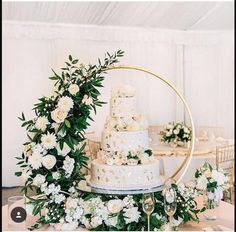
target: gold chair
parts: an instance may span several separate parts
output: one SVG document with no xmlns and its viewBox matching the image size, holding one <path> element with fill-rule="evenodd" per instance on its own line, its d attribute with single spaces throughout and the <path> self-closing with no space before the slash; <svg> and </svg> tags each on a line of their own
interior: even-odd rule
<svg viewBox="0 0 236 232">
<path fill-rule="evenodd" d="M 216 164 L 217 168 L 222 169 L 226 172 L 229 178 L 229 189 L 225 191 L 224 195 L 224 199 L 226 202 L 228 198 L 233 205 L 234 199 L 233 200 L 234 194 L 234 145 L 227 145 L 225 146 L 216 147 Z"/>
<path fill-rule="evenodd" d="M 207 136 L 208 139 L 212 137 L 224 137 L 225 134 L 224 129 L 223 127 L 217 126 L 201 126 L 199 127 L 198 136 L 201 137 L 204 135 Z"/>
</svg>

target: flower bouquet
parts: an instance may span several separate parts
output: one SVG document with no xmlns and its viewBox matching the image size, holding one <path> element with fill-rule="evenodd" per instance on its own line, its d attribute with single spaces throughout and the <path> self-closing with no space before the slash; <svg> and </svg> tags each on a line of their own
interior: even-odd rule
<svg viewBox="0 0 236 232">
<path fill-rule="evenodd" d="M 161 132 L 160 130 L 161 141 L 165 143 L 170 144 L 174 147 L 179 146 L 185 146 L 191 139 L 191 129 L 182 123 L 179 123 L 171 122 L 167 124 Z"/>
<path fill-rule="evenodd" d="M 201 191 L 204 195 L 204 205 L 207 210 L 209 209 L 213 209 L 219 206 L 220 201 L 223 197 L 223 191 L 227 189 L 228 187 L 228 178 L 226 174 L 223 170 L 218 170 L 212 167 L 209 163 L 205 163 L 201 168 L 196 170 L 195 174 L 196 182 L 196 188 Z M 216 219 L 216 216 L 209 216 L 205 214 L 206 219 Z"/>
</svg>

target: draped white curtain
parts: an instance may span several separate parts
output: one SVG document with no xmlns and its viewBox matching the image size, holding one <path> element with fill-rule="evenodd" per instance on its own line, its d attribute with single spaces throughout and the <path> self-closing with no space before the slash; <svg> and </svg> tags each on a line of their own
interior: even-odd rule
<svg viewBox="0 0 236 232">
<path fill-rule="evenodd" d="M 119 49 L 125 50 L 125 57 L 120 59 L 122 64 L 144 67 L 158 73 L 173 83 L 184 94 L 192 112 L 196 127 L 200 125 L 210 125 L 223 126 L 226 131 L 226 137 L 233 138 L 234 116 L 233 94 L 234 74 L 233 65 L 234 61 L 233 50 L 233 32 L 229 31 L 205 32 L 187 32 L 183 31 L 127 28 L 118 27 L 80 26 L 31 23 L 9 22 L 4 21 L 3 26 L 3 186 L 14 186 L 22 183 L 19 178 L 14 177 L 14 173 L 17 169 L 14 157 L 22 153 L 22 144 L 26 139 L 24 128 L 20 128 L 20 122 L 17 118 L 23 110 L 28 119 L 34 115 L 32 109 L 34 104 L 40 96 L 50 94 L 52 83 L 48 78 L 51 74 L 51 68 L 57 71 L 62 67 L 69 54 L 80 59 L 84 63 L 96 63 L 98 57 L 102 58 L 106 51 L 112 52 Z M 173 92 L 159 80 L 150 77 L 146 74 L 134 71 L 123 71 L 113 70 L 108 73 L 104 82 L 105 88 L 101 89 L 102 95 L 102 100 L 109 101 L 110 91 L 113 86 L 122 83 L 130 84 L 137 89 L 138 110 L 146 114 L 150 124 L 162 124 L 174 120 L 183 121 L 188 116 L 184 114 L 182 105 Z M 98 139 L 106 118 L 109 113 L 109 104 L 99 109 L 95 117 L 95 123 L 91 123 L 90 131 L 96 130 Z"/>
</svg>

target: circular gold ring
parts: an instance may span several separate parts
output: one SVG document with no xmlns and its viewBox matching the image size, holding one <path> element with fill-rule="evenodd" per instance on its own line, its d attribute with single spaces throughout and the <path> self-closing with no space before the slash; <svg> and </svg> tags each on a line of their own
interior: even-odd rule
<svg viewBox="0 0 236 232">
<path fill-rule="evenodd" d="M 185 107 L 185 108 L 188 113 L 190 120 L 192 132 L 192 136 L 190 148 L 191 148 L 189 153 L 187 153 L 187 154 L 181 165 L 179 166 L 177 170 L 170 178 L 172 178 L 176 181 L 177 185 L 181 180 L 185 174 L 188 168 L 192 158 L 194 150 L 195 140 L 195 129 L 191 112 L 184 98 L 180 92 L 178 91 L 176 87 L 167 80 L 159 75 L 153 72 L 139 67 L 124 65 L 119 65 L 117 66 L 113 66 L 105 69 L 104 71 L 106 71 L 118 69 L 127 69 L 139 71 L 149 74 L 161 80 L 166 84 L 172 89 L 174 90 L 174 91 L 179 97 L 183 103 Z M 183 169 L 182 175 L 180 173 L 182 169 Z M 177 178 L 178 174 L 180 174 L 181 175 Z"/>
</svg>

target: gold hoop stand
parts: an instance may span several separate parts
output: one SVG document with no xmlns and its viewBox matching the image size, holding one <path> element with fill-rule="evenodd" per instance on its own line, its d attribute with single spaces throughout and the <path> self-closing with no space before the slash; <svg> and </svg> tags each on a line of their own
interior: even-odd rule
<svg viewBox="0 0 236 232">
<path fill-rule="evenodd" d="M 177 170 L 170 178 L 174 179 L 175 180 L 177 184 L 181 181 L 187 170 L 191 161 L 193 154 L 195 142 L 195 129 L 191 112 L 184 98 L 180 92 L 176 89 L 176 87 L 167 80 L 159 75 L 153 72 L 139 67 L 123 65 L 118 65 L 120 66 L 113 66 L 105 69 L 104 71 L 114 70 L 119 69 L 126 69 L 140 71 L 151 75 L 161 80 L 171 88 L 179 97 L 183 103 L 189 115 L 191 126 L 192 132 L 192 136 L 190 148 L 190 153 L 187 154 L 184 160 Z M 182 173 L 177 179 L 177 175 L 182 171 L 180 170 L 184 169 Z"/>
</svg>

